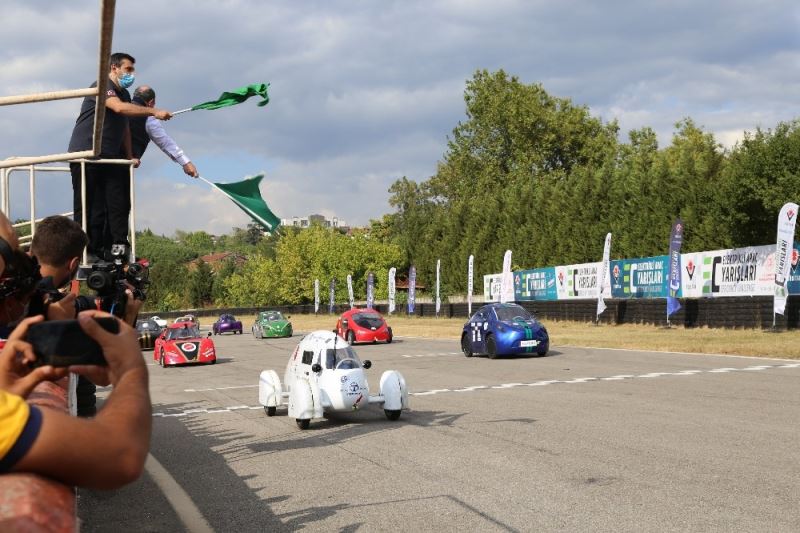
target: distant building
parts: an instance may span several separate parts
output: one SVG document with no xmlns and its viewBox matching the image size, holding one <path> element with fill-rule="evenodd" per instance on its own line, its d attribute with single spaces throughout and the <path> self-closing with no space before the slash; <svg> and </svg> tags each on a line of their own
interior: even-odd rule
<svg viewBox="0 0 800 533">
<path fill-rule="evenodd" d="M 281 219 L 281 226 L 290 226 L 302 228 L 309 228 L 314 222 L 324 227 L 341 229 L 345 230 L 349 229 L 345 221 L 336 217 L 329 219 L 322 215 L 316 214 L 312 214 L 307 217 L 294 217 L 287 219 Z"/>
</svg>

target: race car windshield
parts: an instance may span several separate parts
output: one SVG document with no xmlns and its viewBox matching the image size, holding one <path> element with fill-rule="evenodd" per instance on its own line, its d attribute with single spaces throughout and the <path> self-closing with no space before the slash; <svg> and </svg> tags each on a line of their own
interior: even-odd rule
<svg viewBox="0 0 800 533">
<path fill-rule="evenodd" d="M 520 306 L 513 305 L 515 306 L 496 307 L 495 309 L 498 319 L 502 321 L 512 321 L 516 319 L 528 320 L 532 319 L 532 315 L 525 309 Z"/>
<path fill-rule="evenodd" d="M 225 314 L 226 315 L 221 315 L 220 320 L 220 321 L 225 322 L 231 322 L 235 321 L 235 319 L 233 315 Z"/>
<path fill-rule="evenodd" d="M 282 320 L 284 319 L 281 313 L 279 312 L 272 312 L 265 315 L 264 318 L 269 321 L 277 321 Z"/>
<path fill-rule="evenodd" d="M 166 340 L 176 340 L 183 339 L 196 338 L 200 337 L 199 329 L 195 326 L 191 326 L 192 327 L 173 328 L 168 331 L 167 335 Z"/>
<path fill-rule="evenodd" d="M 329 347 L 326 351 L 326 368 L 331 369 L 353 369 L 361 367 L 361 363 L 355 351 L 349 346 L 345 346 L 344 347 L 333 349 Z"/>
<path fill-rule="evenodd" d="M 374 327 L 377 328 L 381 327 L 384 323 L 383 319 L 378 315 L 374 313 L 358 313 L 353 315 L 353 321 L 358 325 L 365 328 L 370 328 Z"/>
<path fill-rule="evenodd" d="M 137 324 L 137 330 L 142 331 L 156 330 L 160 329 L 158 325 L 153 321 L 142 321 Z"/>
</svg>

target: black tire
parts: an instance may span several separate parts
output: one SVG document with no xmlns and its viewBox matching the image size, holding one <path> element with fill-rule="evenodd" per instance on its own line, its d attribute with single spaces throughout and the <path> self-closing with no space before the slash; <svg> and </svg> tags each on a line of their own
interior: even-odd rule
<svg viewBox="0 0 800 533">
<path fill-rule="evenodd" d="M 387 418 L 388 419 L 392 421 L 398 420 L 400 418 L 401 414 L 401 410 L 390 410 L 384 409 L 385 414 Z"/>
<path fill-rule="evenodd" d="M 488 335 L 486 338 L 486 342 L 487 354 L 488 358 L 492 359 L 496 359 L 498 355 L 497 350 L 496 342 L 493 335 Z"/>
<path fill-rule="evenodd" d="M 543 357 L 547 355 L 547 350 L 543 351 L 541 351 L 537 352 L 537 355 L 541 357 Z"/>
<path fill-rule="evenodd" d="M 352 330 L 348 330 L 346 334 L 346 339 L 347 341 L 351 346 L 355 344 L 355 334 Z"/>
<path fill-rule="evenodd" d="M 211 363 L 208 363 L 212 365 L 216 364 L 216 359 L 215 359 L 209 362 Z"/>
<path fill-rule="evenodd" d="M 391 329 L 392 328 L 388 328 L 388 334 L 387 341 L 385 341 L 389 344 L 392 343 L 393 339 L 393 333 Z"/>
<path fill-rule="evenodd" d="M 266 413 L 269 417 L 275 416 L 276 412 L 276 407 L 274 406 L 265 406 L 264 409 Z"/>
<path fill-rule="evenodd" d="M 165 368 L 166 367 L 165 362 L 165 355 L 163 347 L 161 350 L 159 361 L 160 366 L 163 368 Z"/>
<path fill-rule="evenodd" d="M 310 419 L 296 419 L 297 426 L 302 430 L 308 429 L 310 425 Z"/>
<path fill-rule="evenodd" d="M 464 333 L 461 339 L 461 347 L 463 354 L 467 357 L 472 357 L 473 353 L 471 343 L 468 334 Z"/>
</svg>

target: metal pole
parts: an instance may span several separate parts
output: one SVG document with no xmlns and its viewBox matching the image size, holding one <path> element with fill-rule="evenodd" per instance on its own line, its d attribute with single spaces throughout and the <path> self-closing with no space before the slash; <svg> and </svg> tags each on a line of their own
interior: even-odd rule
<svg viewBox="0 0 800 533">
<path fill-rule="evenodd" d="M 45 156 L 21 157 L 10 158 L 0 161 L 0 168 L 22 167 L 32 164 L 69 161 L 70 160 L 75 160 L 86 157 L 93 157 L 94 153 L 90 150 L 86 151 L 58 154 Z"/>
<path fill-rule="evenodd" d="M 8 212 L 6 205 L 6 200 L 8 195 L 8 191 L 6 171 L 4 168 L 0 168 L 0 208 L 6 216 Z"/>
<path fill-rule="evenodd" d="M 34 165 L 30 165 L 29 183 L 30 201 L 30 234 L 32 239 L 35 232 L 35 222 L 36 218 L 35 213 L 35 170 Z"/>
<path fill-rule="evenodd" d="M 135 229 L 136 225 L 135 208 L 135 195 L 134 172 L 134 168 L 133 164 L 129 164 L 130 184 L 130 200 L 131 198 L 130 207 L 130 244 L 131 242 L 129 262 L 131 263 L 135 262 L 136 258 L 135 250 L 136 244 L 136 240 Z"/>
<path fill-rule="evenodd" d="M 109 60 L 111 53 L 111 46 L 113 34 L 115 9 L 116 0 L 101 0 L 101 18 L 97 84 L 97 93 L 95 111 L 93 137 L 93 155 L 100 155 L 102 144 L 102 132 L 106 109 L 106 82 L 109 72 Z"/>
<path fill-rule="evenodd" d="M 81 214 L 82 219 L 81 222 L 84 233 L 88 236 L 87 223 L 86 196 L 86 177 L 85 173 L 86 169 L 86 161 L 80 161 L 81 175 L 81 203 L 82 207 Z M 84 265 L 88 263 L 88 246 L 84 247 L 82 261 Z"/>
<path fill-rule="evenodd" d="M 96 87 L 90 87 L 81 89 L 47 92 L 24 95 L 0 97 L 0 106 L 39 102 L 90 96 L 96 96 L 98 91 Z"/>
<path fill-rule="evenodd" d="M 171 113 L 172 115 L 173 116 L 187 112 L 194 110 L 191 108 L 187 108 L 185 109 L 179 110 Z"/>
</svg>

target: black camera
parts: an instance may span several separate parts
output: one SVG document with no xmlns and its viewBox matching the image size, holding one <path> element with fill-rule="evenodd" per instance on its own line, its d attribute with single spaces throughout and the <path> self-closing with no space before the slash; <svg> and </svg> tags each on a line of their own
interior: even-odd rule
<svg viewBox="0 0 800 533">
<path fill-rule="evenodd" d="M 124 264 L 123 258 L 125 251 L 125 247 L 116 245 L 111 249 L 114 260 L 110 262 L 104 261 L 93 264 L 90 272 L 86 278 L 86 284 L 89 289 L 95 292 L 96 296 L 93 301 L 89 298 L 79 298 L 75 301 L 78 312 L 88 309 L 99 309 L 120 317 L 124 317 L 127 300 L 126 290 L 130 289 L 135 299 L 146 300 L 146 289 L 149 282 L 149 269 L 141 263 Z"/>
</svg>

